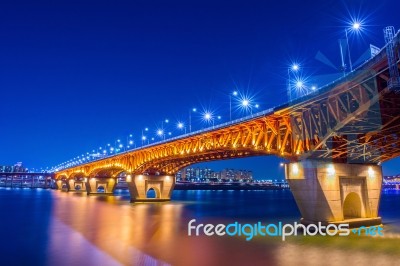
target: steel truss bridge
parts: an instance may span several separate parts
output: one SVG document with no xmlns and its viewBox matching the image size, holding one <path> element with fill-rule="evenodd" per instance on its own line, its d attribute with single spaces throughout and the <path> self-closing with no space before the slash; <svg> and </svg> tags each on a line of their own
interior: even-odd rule
<svg viewBox="0 0 400 266">
<path fill-rule="evenodd" d="M 343 192 L 343 186 L 353 187 L 353 192 L 358 194 L 363 207 L 356 216 L 377 218 L 377 207 L 372 206 L 375 198 L 379 202 L 380 193 L 376 198 L 368 196 L 379 186 L 366 179 L 359 184 L 358 179 L 348 183 L 340 181 L 343 176 L 369 176 L 372 170 L 376 172 L 375 176 L 381 176 L 379 164 L 400 155 L 400 92 L 399 65 L 400 34 L 392 36 L 385 47 L 379 53 L 354 71 L 335 81 L 303 97 L 277 107 L 227 123 L 148 145 L 122 153 L 63 169 L 58 169 L 55 173 L 59 187 L 68 190 L 74 190 L 73 182 L 84 182 L 87 193 L 94 193 L 99 185 L 106 187 L 106 192 L 112 191 L 117 176 L 124 172 L 132 184 L 130 188 L 132 200 L 146 200 L 145 192 L 150 188 L 156 189 L 158 199 L 169 199 L 175 180 L 167 182 L 179 169 L 195 163 L 262 155 L 275 155 L 286 159 L 292 163 L 286 164 L 286 177 L 291 187 L 303 216 L 308 221 L 323 220 L 328 222 L 341 221 L 346 218 L 345 201 L 347 192 Z M 340 169 L 342 165 L 355 165 L 369 167 L 339 174 L 341 170 L 337 171 L 337 185 L 334 190 L 338 193 L 331 200 L 326 194 L 326 190 L 320 180 L 321 176 L 327 175 L 332 171 L 318 172 L 324 168 L 329 168 L 328 163 Z M 316 211 L 319 207 L 308 207 L 319 200 L 296 196 L 296 191 L 309 189 L 323 193 L 329 210 L 328 215 L 324 210 Z M 309 184 L 300 189 L 296 180 L 305 180 L 316 177 L 321 186 L 313 188 Z M 336 213 L 337 207 L 332 207 L 332 201 L 341 201 L 340 214 Z M 302 204 L 318 213 L 325 213 L 322 218 L 315 214 L 311 215 Z M 362 191 L 368 192 L 366 197 Z"/>
</svg>

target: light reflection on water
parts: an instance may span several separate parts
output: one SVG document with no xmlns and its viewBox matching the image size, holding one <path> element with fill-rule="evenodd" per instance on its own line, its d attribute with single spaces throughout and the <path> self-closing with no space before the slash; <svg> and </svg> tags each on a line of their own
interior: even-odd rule
<svg viewBox="0 0 400 266">
<path fill-rule="evenodd" d="M 252 222 L 258 221 L 275 223 L 279 221 L 290 222 L 298 221 L 300 216 L 290 191 L 174 191 L 172 202 L 130 204 L 127 192 L 120 190 L 117 196 L 87 196 L 83 194 L 44 190 L 10 190 L 0 189 L 0 207 L 3 213 L 0 223 L 3 235 L 0 241 L 0 254 L 6 265 L 187 265 L 250 265 L 290 265 L 299 260 L 310 265 L 320 265 L 326 252 L 319 247 L 312 247 L 277 241 L 265 241 L 258 239 L 248 242 L 242 238 L 220 237 L 187 237 L 187 222 L 194 218 L 200 223 L 230 223 L 235 221 Z M 324 265 L 342 265 L 343 261 L 357 265 L 361 262 L 379 258 L 378 263 L 387 262 L 396 262 L 397 258 L 383 254 L 372 256 L 362 252 L 351 253 L 341 250 L 333 250 L 333 262 Z M 400 193 L 396 194 L 383 195 L 381 203 L 381 214 L 390 224 L 391 228 L 400 228 Z"/>
</svg>

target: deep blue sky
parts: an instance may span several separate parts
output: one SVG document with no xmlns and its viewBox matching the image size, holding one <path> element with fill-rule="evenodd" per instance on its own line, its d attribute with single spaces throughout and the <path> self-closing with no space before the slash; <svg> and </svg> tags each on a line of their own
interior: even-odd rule
<svg viewBox="0 0 400 266">
<path fill-rule="evenodd" d="M 366 1 L 339 1 L 335 0 L 317 1 L 148 1 L 6 1 L 0 2 L 0 87 L 1 91 L 0 164 L 13 164 L 20 160 L 28 167 L 52 166 L 98 147 L 133 134 L 138 143 L 143 127 L 149 127 L 152 134 L 166 117 L 174 123 L 179 119 L 187 123 L 189 108 L 210 108 L 224 120 L 229 116 L 229 93 L 236 89 L 252 96 L 265 109 L 286 101 L 287 66 L 294 61 L 300 62 L 305 76 L 338 72 L 314 59 L 319 50 L 336 66 L 340 65 L 338 42 L 352 17 L 362 19 L 364 31 L 360 36 L 350 36 L 351 53 L 354 61 L 372 44 L 382 47 L 384 43 L 382 28 L 390 24 L 399 29 L 400 0 Z M 280 160 L 271 156 L 210 164 L 216 169 L 227 167 L 241 168 L 253 170 L 258 178 L 282 176 L 282 172 L 278 165 Z M 389 174 L 400 173 L 400 169 L 395 167 L 400 160 L 395 160 L 384 165 L 384 171 Z M 193 128 L 198 129 L 204 126 L 199 117 L 193 116 Z M 237 119 L 242 113 L 235 109 L 233 116 Z"/>
</svg>

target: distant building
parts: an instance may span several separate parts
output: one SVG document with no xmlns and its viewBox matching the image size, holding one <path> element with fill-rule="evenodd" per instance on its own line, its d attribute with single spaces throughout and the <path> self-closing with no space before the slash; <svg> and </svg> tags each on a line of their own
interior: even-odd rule
<svg viewBox="0 0 400 266">
<path fill-rule="evenodd" d="M 18 162 L 13 166 L 0 166 L 0 173 L 19 173 L 28 172 L 28 169 L 23 166 L 22 162 Z"/>
<path fill-rule="evenodd" d="M 188 167 L 182 169 L 176 174 L 176 178 L 178 181 L 199 182 L 249 182 L 253 180 L 252 171 L 244 170 L 228 169 L 224 169 L 219 172 L 214 171 L 208 168 L 196 168 Z"/>
<path fill-rule="evenodd" d="M 397 175 L 393 176 L 384 176 L 383 179 L 383 185 L 382 183 L 383 189 L 391 189 L 400 190 L 400 175 Z"/>
<path fill-rule="evenodd" d="M 253 180 L 252 171 L 245 170 L 227 169 L 223 169 L 220 176 L 221 180 L 226 181 L 246 182 L 251 181 Z"/>
</svg>

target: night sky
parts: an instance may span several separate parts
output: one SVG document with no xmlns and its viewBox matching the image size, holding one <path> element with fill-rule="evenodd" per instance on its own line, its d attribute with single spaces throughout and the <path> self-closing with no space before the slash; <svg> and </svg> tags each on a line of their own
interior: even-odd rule
<svg viewBox="0 0 400 266">
<path fill-rule="evenodd" d="M 343 38 L 345 29 L 355 20 L 362 21 L 362 33 L 349 35 L 352 60 L 356 61 L 371 44 L 380 47 L 384 46 L 383 27 L 390 25 L 399 28 L 400 0 L 364 1 L 341 1 L 335 0 L 313 1 L 145 1 L 1 1 L 0 6 L 0 118 L 0 165 L 9 165 L 21 160 L 28 169 L 52 166 L 120 139 L 124 142 L 130 133 L 136 143 L 140 144 L 141 131 L 147 126 L 150 130 L 147 137 L 155 137 L 155 131 L 167 117 L 171 122 L 162 125 L 175 136 L 179 133 L 175 125 L 178 120 L 188 124 L 189 109 L 195 107 L 200 111 L 192 116 L 194 130 L 206 127 L 199 114 L 204 110 L 211 110 L 225 122 L 229 117 L 229 94 L 235 90 L 252 98 L 252 104 L 258 103 L 261 109 L 270 108 L 286 101 L 287 68 L 292 62 L 300 63 L 302 76 L 313 78 L 338 73 L 337 67 L 341 64 L 338 39 Z M 216 170 L 227 167 L 253 170 L 256 178 L 282 178 L 284 172 L 279 166 L 280 159 L 272 156 L 209 163 Z M 398 159 L 384 164 L 384 174 L 400 174 Z M 238 108 L 238 101 L 233 99 L 233 118 L 239 118 L 247 112 Z M 319 51 L 332 63 L 318 61 L 314 58 Z"/>
</svg>

